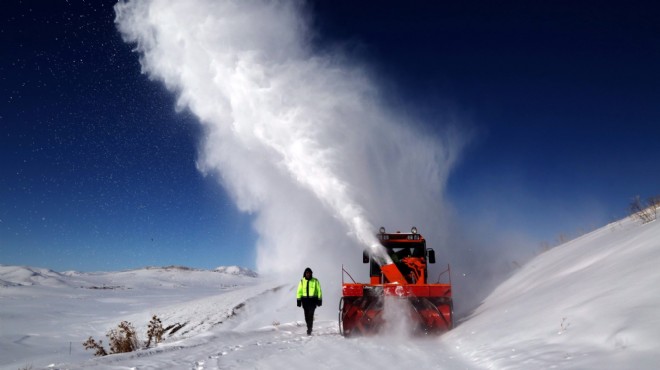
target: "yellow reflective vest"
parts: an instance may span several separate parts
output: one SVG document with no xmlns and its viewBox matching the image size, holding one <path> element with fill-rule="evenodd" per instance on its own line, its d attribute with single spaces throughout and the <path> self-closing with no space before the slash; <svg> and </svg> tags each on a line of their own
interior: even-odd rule
<svg viewBox="0 0 660 370">
<path fill-rule="evenodd" d="M 297 299 L 314 297 L 320 300 L 322 299 L 322 295 L 320 282 L 316 278 L 312 277 L 309 281 L 303 277 L 300 282 L 298 287 L 297 294 Z"/>
</svg>

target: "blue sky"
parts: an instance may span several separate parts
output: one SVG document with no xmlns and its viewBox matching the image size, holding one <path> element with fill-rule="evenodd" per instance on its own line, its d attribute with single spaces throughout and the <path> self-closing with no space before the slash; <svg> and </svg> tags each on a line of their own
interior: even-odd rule
<svg viewBox="0 0 660 370">
<path fill-rule="evenodd" d="M 660 157 L 660 45 L 659 7 L 650 1 L 613 4 L 598 2 L 503 2 L 379 2 L 319 1 L 306 4 L 315 46 L 321 53 L 340 45 L 346 55 L 367 65 L 385 100 L 424 123 L 429 132 L 443 129 L 441 124 L 450 120 L 471 136 L 450 177 L 446 195 L 461 221 L 483 225 L 481 238 L 489 239 L 489 232 L 523 234 L 534 249 L 542 242 L 554 243 L 559 234 L 572 235 L 623 217 L 632 196 L 657 196 L 660 177 L 656 162 Z M 176 96 L 142 74 L 138 56 L 122 39 L 114 24 L 114 2 L 64 2 L 32 3 L 13 0 L 0 4 L 2 42 L 0 120 L 0 264 L 41 266 L 59 270 L 114 270 L 144 266 L 176 264 L 204 268 L 235 264 L 255 268 L 253 216 L 242 213 L 212 175 L 204 176 L 197 169 L 198 145 L 204 133 L 191 113 L 175 111 Z"/>
</svg>

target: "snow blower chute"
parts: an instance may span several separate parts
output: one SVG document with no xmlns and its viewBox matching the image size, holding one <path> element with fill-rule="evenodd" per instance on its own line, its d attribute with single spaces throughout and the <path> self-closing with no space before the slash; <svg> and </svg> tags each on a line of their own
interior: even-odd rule
<svg viewBox="0 0 660 370">
<path fill-rule="evenodd" d="M 384 326 L 387 320 L 391 320 L 391 315 L 386 319 L 384 313 L 385 299 L 396 299 L 402 305 L 406 307 L 401 314 L 408 317 L 402 318 L 411 326 L 410 330 L 417 334 L 441 334 L 453 328 L 453 308 L 450 271 L 449 267 L 439 275 L 437 283 L 427 284 L 428 274 L 427 263 L 435 263 L 435 253 L 433 249 L 427 248 L 425 238 L 413 227 L 410 233 L 387 233 L 383 227 L 376 236 L 391 258 L 392 263 L 383 264 L 383 258 L 365 249 L 362 262 L 370 264 L 370 280 L 368 284 L 356 283 L 347 271 L 342 268 L 342 288 L 343 294 L 339 306 L 339 329 L 342 336 L 366 335 L 378 333 Z M 448 279 L 447 283 L 438 282 L 446 272 Z M 344 282 L 344 274 L 349 276 L 353 283 Z"/>
</svg>

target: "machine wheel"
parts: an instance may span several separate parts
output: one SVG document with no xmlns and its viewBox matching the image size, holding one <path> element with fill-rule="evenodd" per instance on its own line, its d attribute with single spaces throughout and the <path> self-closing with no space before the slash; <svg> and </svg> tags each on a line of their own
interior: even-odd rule
<svg viewBox="0 0 660 370">
<path fill-rule="evenodd" d="M 343 325 L 343 315 L 344 301 L 344 297 L 341 297 L 339 303 L 338 316 L 338 320 L 339 334 L 343 336 L 344 336 Z"/>
</svg>

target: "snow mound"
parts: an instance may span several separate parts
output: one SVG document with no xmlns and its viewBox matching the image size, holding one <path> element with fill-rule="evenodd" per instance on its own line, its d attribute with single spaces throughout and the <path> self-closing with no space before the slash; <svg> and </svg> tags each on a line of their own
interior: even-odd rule
<svg viewBox="0 0 660 370">
<path fill-rule="evenodd" d="M 221 266 L 214 269 L 214 271 L 227 274 L 241 276 L 256 277 L 254 278 L 259 277 L 257 273 L 249 269 L 237 266 Z"/>
</svg>

